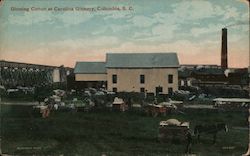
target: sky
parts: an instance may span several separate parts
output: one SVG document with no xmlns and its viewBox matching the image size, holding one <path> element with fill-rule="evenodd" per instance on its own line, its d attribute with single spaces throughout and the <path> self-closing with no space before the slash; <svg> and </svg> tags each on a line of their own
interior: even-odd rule
<svg viewBox="0 0 250 156">
<path fill-rule="evenodd" d="M 106 53 L 113 52 L 117 53 L 124 52 L 131 53 L 177 52 L 180 64 L 216 64 L 220 65 L 221 41 L 221 30 L 224 26 L 228 28 L 228 59 L 229 67 L 248 67 L 250 58 L 249 53 L 249 3 L 245 0 L 158 0 L 154 1 L 150 0 L 5 0 L 0 7 L 0 60 L 12 61 L 38 64 L 74 67 L 76 61 L 105 61 L 105 57 Z M 114 8 L 114 10 L 103 10 L 106 8 Z M 86 9 L 80 11 L 76 8 Z M 92 7 L 94 10 L 87 10 Z"/>
</svg>

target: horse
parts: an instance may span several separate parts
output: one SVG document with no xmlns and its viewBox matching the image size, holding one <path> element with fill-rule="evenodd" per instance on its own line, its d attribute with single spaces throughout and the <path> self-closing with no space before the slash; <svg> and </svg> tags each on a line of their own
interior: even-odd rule
<svg viewBox="0 0 250 156">
<path fill-rule="evenodd" d="M 226 124 L 224 123 L 218 123 L 214 124 L 206 124 L 196 125 L 194 129 L 194 134 L 197 135 L 197 139 L 199 143 L 200 141 L 200 135 L 201 133 L 212 134 L 213 136 L 213 144 L 217 143 L 216 142 L 217 133 L 222 130 L 225 130 L 223 131 L 228 132 L 228 128 Z"/>
</svg>

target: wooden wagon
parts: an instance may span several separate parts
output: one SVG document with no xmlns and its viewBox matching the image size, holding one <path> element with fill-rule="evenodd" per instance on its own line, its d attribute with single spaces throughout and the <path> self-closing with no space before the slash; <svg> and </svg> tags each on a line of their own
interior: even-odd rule
<svg viewBox="0 0 250 156">
<path fill-rule="evenodd" d="M 162 102 L 158 104 L 166 108 L 166 114 L 169 114 L 175 111 L 176 109 L 177 111 L 177 106 L 176 106 L 170 102 Z"/>
<path fill-rule="evenodd" d="M 179 122 L 178 120 L 174 119 L 170 119 L 166 121 L 161 121 L 159 124 L 159 132 L 158 137 L 159 141 L 163 142 L 174 142 L 172 141 L 184 142 L 186 140 L 186 136 L 189 130 L 189 122 Z"/>
<path fill-rule="evenodd" d="M 150 116 L 157 117 L 159 115 L 165 116 L 166 114 L 166 107 L 165 107 L 161 105 L 149 104 L 145 106 L 144 105 L 144 110 L 147 115 L 152 115 Z"/>
<path fill-rule="evenodd" d="M 116 97 L 113 102 L 113 106 L 112 104 L 113 110 L 123 111 L 121 112 L 123 112 L 127 110 L 128 110 L 128 106 L 123 100 L 123 99 Z"/>
</svg>

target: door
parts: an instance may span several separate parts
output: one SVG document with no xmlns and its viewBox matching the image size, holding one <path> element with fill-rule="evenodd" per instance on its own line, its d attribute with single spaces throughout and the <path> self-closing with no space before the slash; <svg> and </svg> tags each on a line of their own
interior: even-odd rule
<svg viewBox="0 0 250 156">
<path fill-rule="evenodd" d="M 161 86 L 157 86 L 159 87 L 156 87 L 156 93 L 155 91 L 156 95 L 159 95 L 159 93 L 162 93 L 163 89 Z"/>
</svg>

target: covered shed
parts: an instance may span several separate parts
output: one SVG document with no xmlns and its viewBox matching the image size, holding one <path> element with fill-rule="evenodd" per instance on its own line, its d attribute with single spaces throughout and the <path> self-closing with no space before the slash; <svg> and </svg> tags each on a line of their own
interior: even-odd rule
<svg viewBox="0 0 250 156">
<path fill-rule="evenodd" d="M 214 107 L 221 108 L 228 110 L 234 110 L 243 109 L 245 109 L 243 108 L 248 109 L 250 104 L 250 99 L 242 98 L 216 98 L 212 101 L 214 102 Z"/>
<path fill-rule="evenodd" d="M 74 69 L 75 79 L 78 88 L 90 88 L 88 87 L 97 88 L 106 87 L 107 76 L 106 75 L 106 63 L 104 62 L 76 62 L 75 68 Z"/>
</svg>

